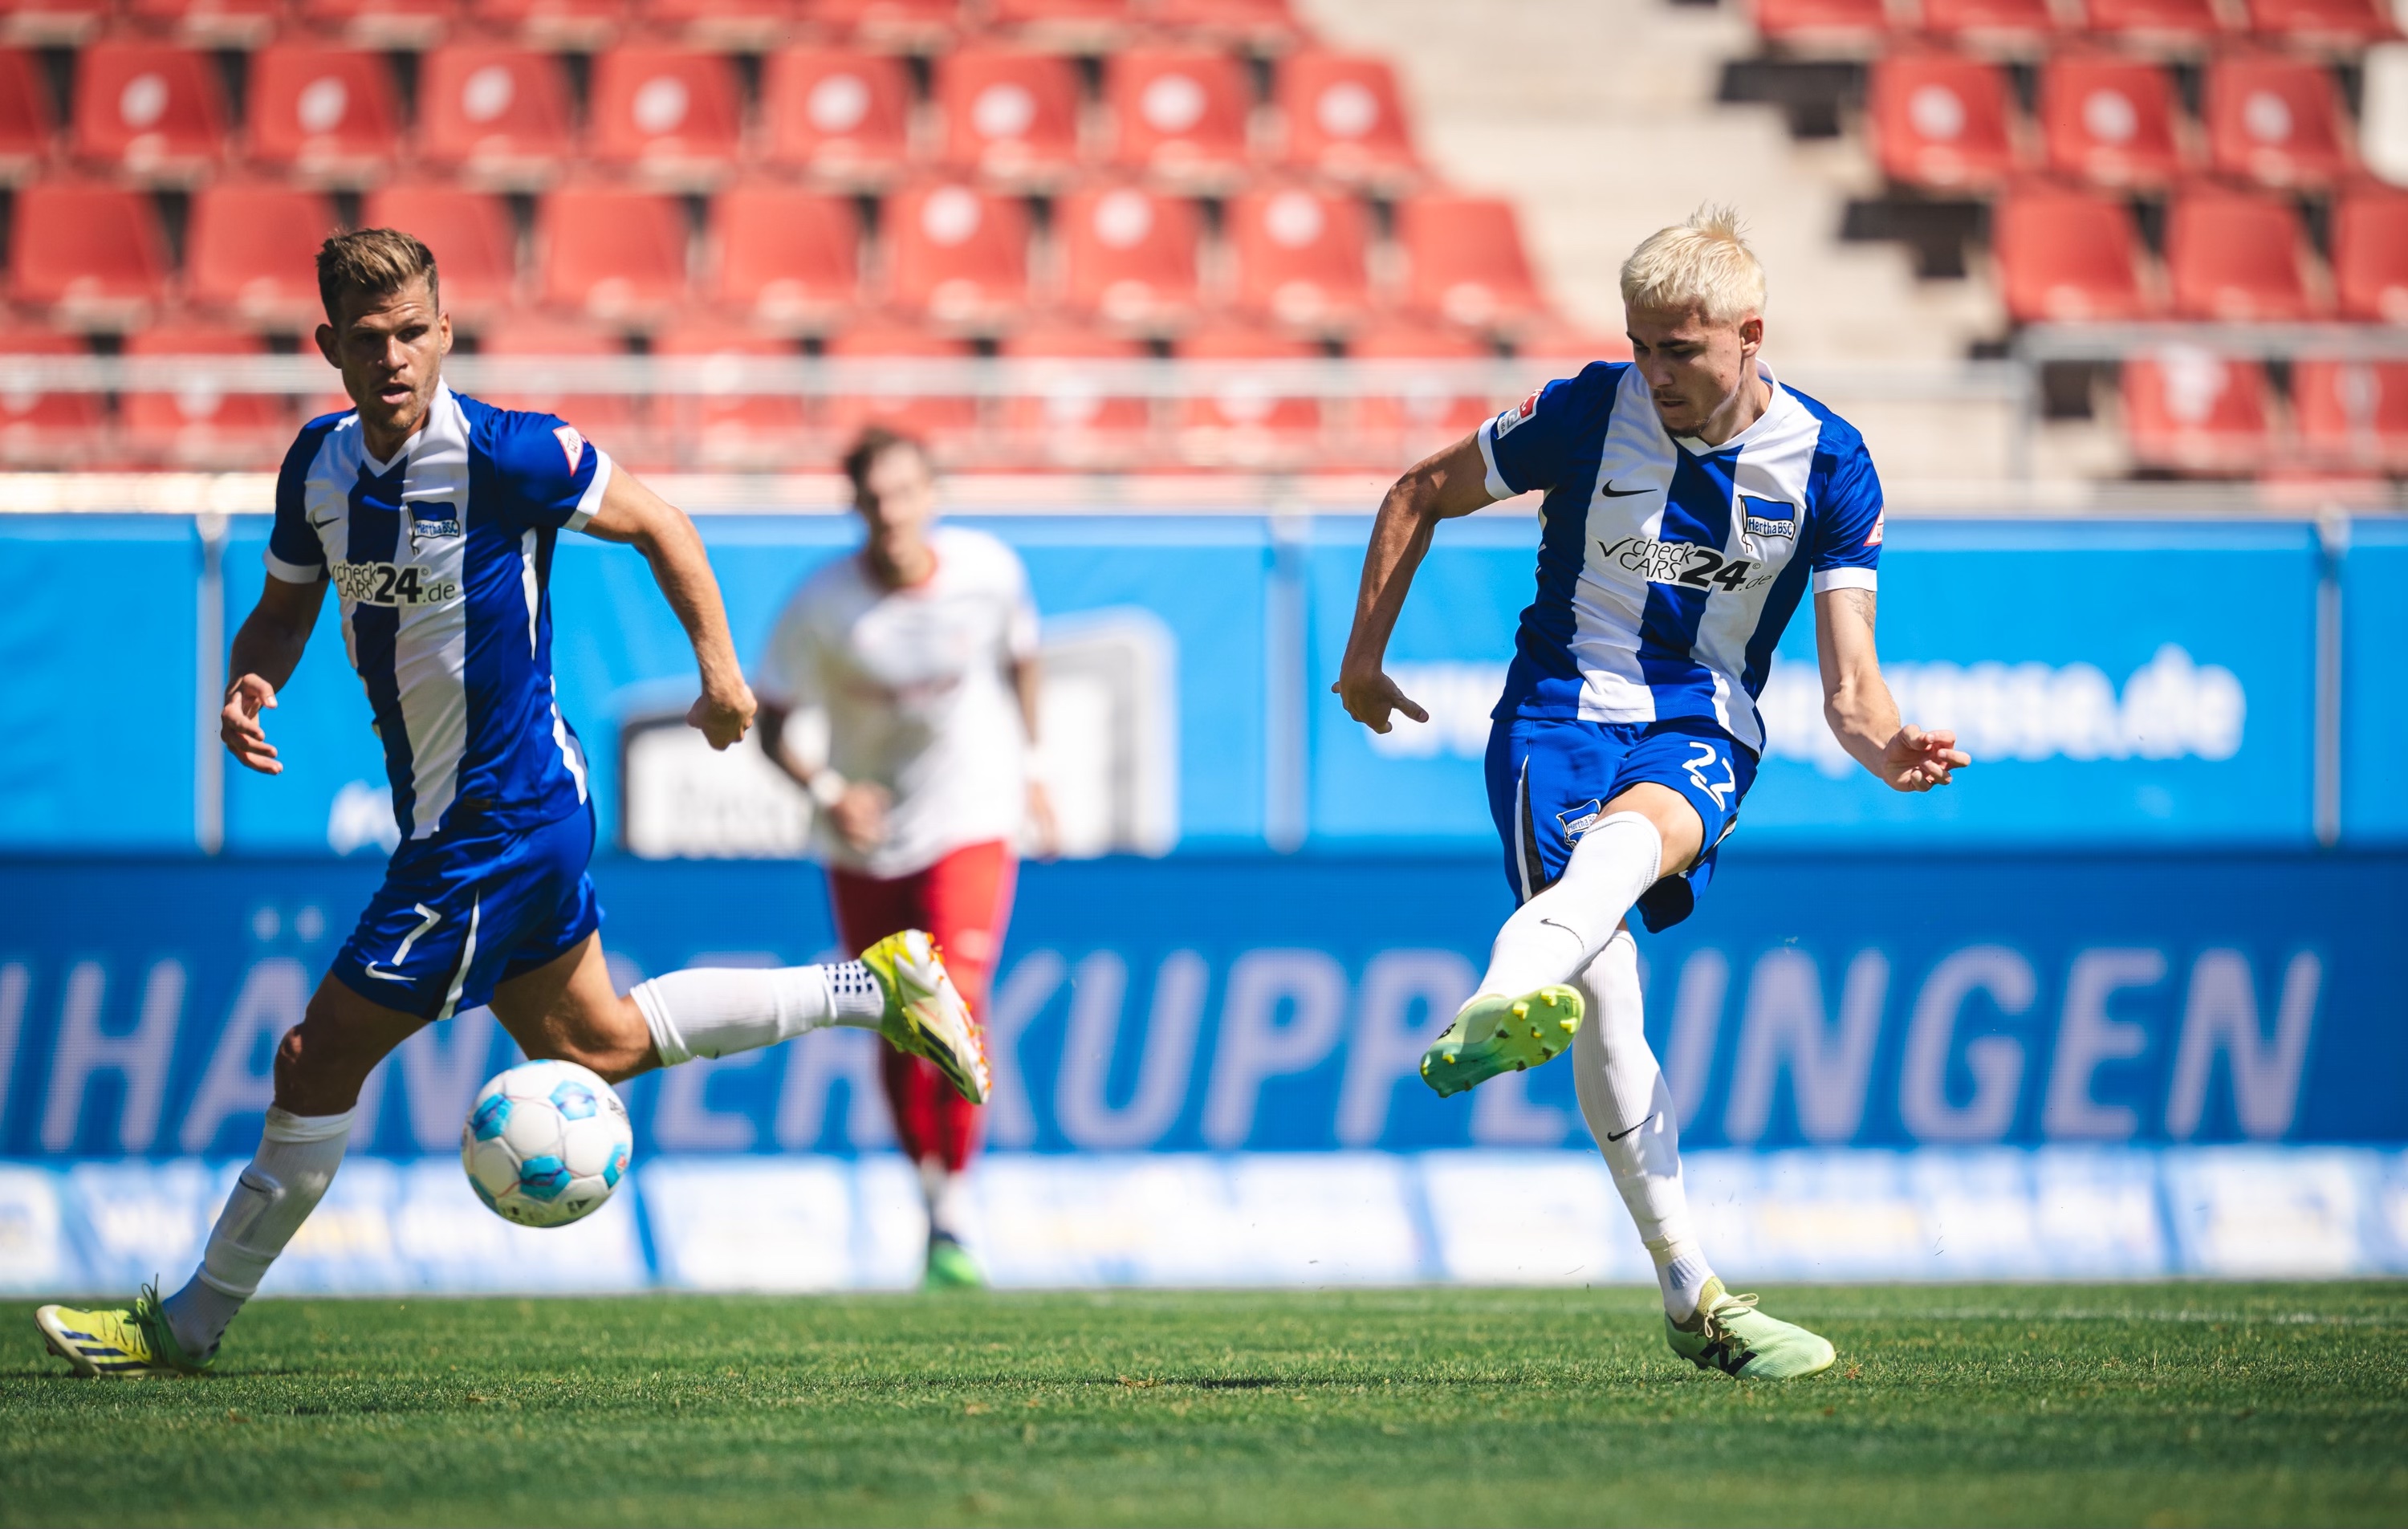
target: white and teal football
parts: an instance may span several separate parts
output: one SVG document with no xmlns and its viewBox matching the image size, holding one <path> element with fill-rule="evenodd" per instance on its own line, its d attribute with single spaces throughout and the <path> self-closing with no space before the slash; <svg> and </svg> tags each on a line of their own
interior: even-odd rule
<svg viewBox="0 0 2408 1529">
<path fill-rule="evenodd" d="M 591 1069 L 563 1061 L 536 1061 L 514 1067 L 492 1079 L 478 1094 L 463 1131 L 463 1165 L 475 1193 L 495 1213 L 521 1225 L 553 1228 L 581 1219 L 607 1201 L 627 1172 L 633 1139 L 628 1112 L 613 1089 Z"/>
</svg>

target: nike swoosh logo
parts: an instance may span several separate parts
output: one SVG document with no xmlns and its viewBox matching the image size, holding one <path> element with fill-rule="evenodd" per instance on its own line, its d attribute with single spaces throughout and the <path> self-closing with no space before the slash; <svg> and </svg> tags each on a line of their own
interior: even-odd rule
<svg viewBox="0 0 2408 1529">
<path fill-rule="evenodd" d="M 403 974 L 378 970 L 375 963 L 369 963 L 364 968 L 366 975 L 378 979 L 396 982 L 407 983 L 412 979 Z"/>
<path fill-rule="evenodd" d="M 308 522 L 313 528 L 322 529 L 334 523 L 338 517 L 331 516 L 322 520 L 312 520 Z"/>
<path fill-rule="evenodd" d="M 1609 497 L 1623 497 L 1642 494 L 1651 491 L 1646 488 L 1632 490 L 1616 490 L 1610 482 L 1599 489 L 1599 495 Z"/>
<path fill-rule="evenodd" d="M 1620 1133 L 1609 1134 L 1607 1141 L 1619 1141 L 1652 1122 L 1656 1117 L 1656 1112 L 1652 1114 L 1637 1124 Z"/>
</svg>

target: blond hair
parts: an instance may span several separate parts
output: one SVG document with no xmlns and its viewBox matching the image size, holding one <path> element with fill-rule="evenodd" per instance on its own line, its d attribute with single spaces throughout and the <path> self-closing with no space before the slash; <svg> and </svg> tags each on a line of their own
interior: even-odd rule
<svg viewBox="0 0 2408 1529">
<path fill-rule="evenodd" d="M 1641 243 L 1621 267 L 1620 290 L 1627 307 L 1697 308 L 1711 322 L 1734 322 L 1762 313 L 1767 286 L 1762 266 L 1747 244 L 1736 210 L 1708 203 L 1681 224 L 1662 229 Z"/>
<path fill-rule="evenodd" d="M 424 243 L 402 231 L 370 227 L 341 234 L 325 239 L 317 256 L 317 280 L 328 322 L 339 325 L 344 322 L 341 307 L 345 298 L 356 294 L 387 298 L 421 278 L 425 281 L 429 305 L 440 311 L 438 281 L 435 257 Z"/>
</svg>

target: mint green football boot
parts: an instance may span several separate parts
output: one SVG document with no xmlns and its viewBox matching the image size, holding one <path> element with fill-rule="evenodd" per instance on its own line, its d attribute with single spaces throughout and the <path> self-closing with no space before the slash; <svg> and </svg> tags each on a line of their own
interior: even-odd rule
<svg viewBox="0 0 2408 1529">
<path fill-rule="evenodd" d="M 1570 986 L 1549 985 L 1517 997 L 1478 994 L 1465 1004 L 1445 1032 L 1426 1050 L 1420 1065 L 1421 1078 L 1442 1097 L 1464 1092 L 1502 1072 L 1526 1070 L 1553 1059 L 1569 1046 L 1584 1020 L 1583 996 Z"/>
<path fill-rule="evenodd" d="M 1756 1293 L 1730 1295 L 1719 1277 L 1707 1279 L 1698 1308 L 1686 1324 L 1666 1318 L 1668 1341 L 1674 1353 L 1703 1369 L 1717 1369 L 1735 1378 L 1786 1379 L 1807 1377 L 1828 1369 L 1835 1361 L 1835 1349 L 1827 1339 L 1799 1326 L 1772 1318 L 1756 1310 Z"/>
</svg>

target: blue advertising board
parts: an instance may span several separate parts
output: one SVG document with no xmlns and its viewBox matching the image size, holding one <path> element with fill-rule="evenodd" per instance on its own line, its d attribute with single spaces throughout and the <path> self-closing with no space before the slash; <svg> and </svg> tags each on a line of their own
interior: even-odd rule
<svg viewBox="0 0 2408 1529">
<path fill-rule="evenodd" d="M 1742 1148 L 2408 1142 L 2408 1000 L 2395 933 L 2408 916 L 2408 856 L 2395 853 L 2164 856 L 1734 854 L 1695 919 L 1642 944 L 1653 1036 L 1692 1146 Z M 988 1017 L 999 1078 L 990 1127 L 996 1146 L 1044 1152 L 1562 1147 L 1584 1139 L 1564 1062 L 1440 1101 L 1414 1076 L 1420 1050 L 1470 989 L 1508 901 L 1501 867 L 1485 856 L 1113 858 L 1028 867 Z M 0 1157 L 225 1155 L 248 1150 L 270 1094 L 268 1061 L 377 876 L 372 863 L 9 864 L 0 874 Z M 867 1033 L 830 1030 L 782 1049 L 646 1077 L 628 1091 L 650 1146 L 666 1151 L 850 1153 L 888 1139 Z M 619 980 L 691 965 L 776 965 L 821 958 L 833 941 L 820 876 L 796 863 L 647 863 L 613 858 L 596 868 Z M 357 1144 L 403 1156 L 452 1150 L 468 1097 L 511 1053 L 492 1015 L 480 1009 L 413 1037 L 369 1089 Z"/>
<path fill-rule="evenodd" d="M 2301 522 L 2010 522 L 1893 519 L 1885 550 L 1881 634 L 1886 669 L 1910 719 L 1957 728 L 1979 763 L 1952 792 L 1908 799 L 1889 794 L 1849 764 L 1820 721 L 1812 614 L 1801 610 L 1779 650 L 1764 702 L 1770 742 L 1741 833 L 1757 847 L 2281 847 L 2314 843 L 2319 554 L 2315 529 Z M 1020 550 L 1047 618 L 1063 623 L 1134 608 L 1159 625 L 1174 663 L 1179 852 L 1309 844 L 1334 850 L 1469 849 L 1489 836 L 1478 763 L 1519 609 L 1529 598 L 1536 523 L 1520 509 L 1502 507 L 1443 527 L 1391 648 L 1394 671 L 1434 718 L 1377 739 L 1348 721 L 1328 694 L 1351 615 L 1367 517 L 1274 522 L 1265 517 L 1013 516 L 980 522 Z M 0 736 L 0 852 L 192 852 L 199 847 L 203 689 L 202 542 L 184 518 L 84 515 L 0 517 L 0 654 L 19 713 L 68 721 Z M 235 854 L 378 854 L 387 822 L 380 752 L 331 608 L 270 725 L 287 766 L 274 780 L 223 768 L 224 848 Z M 682 709 L 692 669 L 683 637 L 635 553 L 574 536 L 562 539 L 554 583 L 561 702 L 587 741 L 606 834 L 619 827 L 618 730 L 629 721 Z M 2408 840 L 2408 803 L 2388 783 L 2408 735 L 2389 664 L 2408 638 L 2408 520 L 2355 520 L 2341 559 L 2340 830 L 2345 843 Z M 825 516 L 705 517 L 739 648 L 755 656 L 795 582 L 854 539 L 849 520 Z M 257 599 L 264 517 L 230 521 L 218 616 L 229 636 Z M 106 707 L 108 748 L 73 723 Z"/>
</svg>

